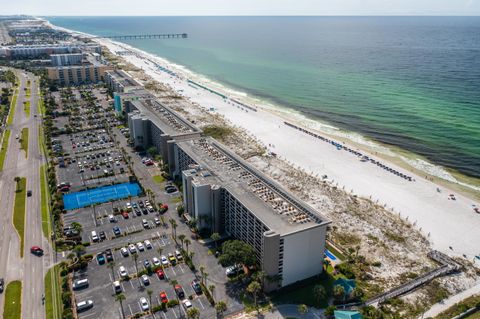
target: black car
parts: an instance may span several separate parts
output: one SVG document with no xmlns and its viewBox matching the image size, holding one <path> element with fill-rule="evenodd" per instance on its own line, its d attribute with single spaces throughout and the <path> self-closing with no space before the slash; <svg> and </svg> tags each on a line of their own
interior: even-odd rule
<svg viewBox="0 0 480 319">
<path fill-rule="evenodd" d="M 138 209 L 135 209 L 135 212 L 137 216 L 141 216 L 142 212 Z"/>
<path fill-rule="evenodd" d="M 109 262 L 113 261 L 113 255 L 111 249 L 107 249 L 105 252 L 105 254 L 107 262 Z"/>
<path fill-rule="evenodd" d="M 144 204 L 143 201 L 139 200 L 138 203 L 138 204 L 140 208 L 144 208 Z"/>
<path fill-rule="evenodd" d="M 148 214 L 148 210 L 145 208 L 143 208 L 142 211 L 143 214 L 146 215 Z"/>
<path fill-rule="evenodd" d="M 27 196 L 30 197 L 32 196 L 32 191 L 30 190 L 27 191 Z"/>
<path fill-rule="evenodd" d="M 99 236 L 101 240 L 105 240 L 106 239 L 106 235 L 104 231 L 100 231 L 99 234 Z"/>
<path fill-rule="evenodd" d="M 198 295 L 202 293 L 202 291 L 199 281 L 196 279 L 191 282 L 191 285 L 196 294 L 198 294 Z"/>
<path fill-rule="evenodd" d="M 4 290 L 4 279 L 2 278 L 0 278 L 0 292 L 1 294 Z"/>
</svg>

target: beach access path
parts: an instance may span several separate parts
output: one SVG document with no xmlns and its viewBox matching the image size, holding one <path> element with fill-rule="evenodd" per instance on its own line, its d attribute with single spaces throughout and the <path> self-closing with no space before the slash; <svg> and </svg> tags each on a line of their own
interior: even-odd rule
<svg viewBox="0 0 480 319">
<path fill-rule="evenodd" d="M 151 62 L 146 63 L 147 59 L 154 60 L 159 64 L 172 70 L 179 75 L 183 71 L 167 65 L 161 60 L 135 49 L 136 54 L 123 56 L 127 61 L 142 69 L 156 80 L 168 85 L 174 90 L 205 108 L 222 115 L 234 125 L 243 128 L 281 158 L 306 171 L 319 176 L 327 175 L 329 180 L 335 185 L 359 196 L 370 198 L 410 221 L 428 237 L 432 243 L 433 248 L 452 256 L 464 256 L 474 262 L 475 256 L 480 254 L 480 214 L 474 213 L 472 204 L 480 208 L 480 204 L 462 195 L 456 194 L 456 200 L 450 199 L 448 195 L 453 192 L 440 186 L 441 192 L 437 191 L 437 184 L 405 170 L 392 163 L 388 163 L 389 167 L 413 177 L 415 182 L 408 181 L 368 162 L 362 162 L 360 158 L 348 152 L 338 149 L 334 146 L 286 125 L 283 121 L 288 121 L 302 127 L 306 123 L 281 112 L 274 111 L 270 108 L 258 105 L 257 113 L 201 88 L 195 87 L 188 83 L 186 73 L 180 79 L 160 70 Z M 129 47 L 107 40 L 98 40 L 113 52 L 131 50 Z M 372 158 L 376 158 L 374 154 L 367 154 Z M 386 160 L 377 159 L 385 164 Z"/>
</svg>

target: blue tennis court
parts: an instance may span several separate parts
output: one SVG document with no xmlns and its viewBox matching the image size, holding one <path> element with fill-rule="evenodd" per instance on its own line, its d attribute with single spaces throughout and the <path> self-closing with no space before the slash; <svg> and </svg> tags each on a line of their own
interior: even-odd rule
<svg viewBox="0 0 480 319">
<path fill-rule="evenodd" d="M 67 210 L 77 209 L 95 204 L 108 202 L 114 200 L 125 198 L 129 196 L 137 196 L 141 193 L 141 189 L 138 183 L 124 183 L 122 184 L 111 185 L 83 191 L 67 194 L 63 196 L 64 208 Z"/>
</svg>

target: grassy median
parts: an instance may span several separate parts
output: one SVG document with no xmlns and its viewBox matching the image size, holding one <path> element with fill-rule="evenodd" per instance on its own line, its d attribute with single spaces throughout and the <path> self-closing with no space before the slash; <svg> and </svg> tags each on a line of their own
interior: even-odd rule
<svg viewBox="0 0 480 319">
<path fill-rule="evenodd" d="M 159 175 L 156 175 L 152 177 L 153 181 L 158 184 L 160 184 L 165 181 L 165 178 L 163 176 Z"/>
<path fill-rule="evenodd" d="M 11 132 L 9 129 L 5 130 L 3 136 L 3 140 L 0 151 L 0 171 L 4 170 L 3 169 L 5 159 L 8 148 L 9 140 Z"/>
<path fill-rule="evenodd" d="M 22 177 L 16 182 L 16 188 L 14 206 L 13 219 L 13 223 L 19 235 L 20 239 L 20 254 L 23 258 L 24 250 L 24 235 L 25 223 L 26 201 L 26 178 Z"/>
<path fill-rule="evenodd" d="M 27 128 L 23 128 L 21 132 L 21 136 L 20 140 L 21 146 L 19 147 L 25 151 L 25 155 L 26 159 L 28 156 L 28 151 L 29 133 L 29 129 Z"/>
<path fill-rule="evenodd" d="M 21 309 L 22 287 L 22 281 L 12 281 L 6 286 L 5 297 L 5 303 L 4 307 L 3 318 L 16 319 L 21 319 Z"/>
<path fill-rule="evenodd" d="M 17 91 L 15 89 L 11 103 L 9 112 L 6 123 L 8 124 L 6 125 L 11 125 L 13 122 L 15 111 L 18 95 Z"/>
<path fill-rule="evenodd" d="M 46 274 L 44 283 L 45 285 L 45 304 L 46 318 L 58 319 L 62 319 L 62 313 L 61 286 L 61 282 L 59 274 L 60 270 L 60 266 L 56 265 L 48 270 L 47 274 Z"/>
<path fill-rule="evenodd" d="M 24 101 L 24 111 L 27 117 L 30 117 L 30 101 L 26 101 L 25 103 Z"/>
<path fill-rule="evenodd" d="M 50 221 L 50 216 L 48 210 L 48 206 L 49 200 L 48 195 L 48 185 L 46 181 L 46 165 L 42 165 L 40 168 L 40 180 L 41 202 L 41 207 L 42 225 L 42 229 L 44 236 L 48 239 L 50 235 L 49 233 Z"/>
</svg>

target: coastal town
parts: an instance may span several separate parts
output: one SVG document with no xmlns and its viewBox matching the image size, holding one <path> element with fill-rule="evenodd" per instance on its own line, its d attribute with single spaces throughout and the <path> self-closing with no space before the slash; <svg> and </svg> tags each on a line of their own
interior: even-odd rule
<svg viewBox="0 0 480 319">
<path fill-rule="evenodd" d="M 227 88 L 164 59 L 125 44 L 122 40 L 188 41 L 188 33 L 122 35 L 100 37 L 58 27 L 43 19 L 24 16 L 0 17 L 0 226 L 0 312 L 4 318 L 162 318 L 166 319 L 189 318 L 471 318 L 480 311 L 480 189 L 418 159 L 406 159 L 389 148 Z"/>
</svg>

